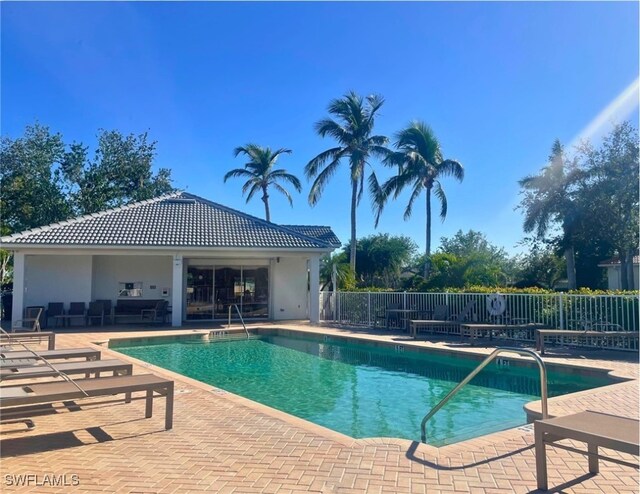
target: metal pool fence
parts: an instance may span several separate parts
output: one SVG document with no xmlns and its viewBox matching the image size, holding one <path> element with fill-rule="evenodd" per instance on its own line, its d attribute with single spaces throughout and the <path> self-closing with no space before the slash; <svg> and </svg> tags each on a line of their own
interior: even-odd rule
<svg viewBox="0 0 640 494">
<path fill-rule="evenodd" d="M 578 295 L 561 293 L 549 294 L 502 294 L 506 304 L 505 312 L 499 316 L 492 316 L 487 307 L 487 299 L 492 294 L 482 293 L 424 293 L 402 292 L 339 292 L 320 292 L 321 320 L 343 324 L 373 327 L 377 321 L 385 318 L 385 310 L 390 306 L 419 311 L 432 310 L 438 305 L 448 305 L 450 315 L 458 313 L 471 301 L 475 301 L 475 306 L 470 318 L 473 322 L 484 323 L 508 323 L 523 322 L 540 323 L 550 328 L 584 330 L 619 331 L 639 331 L 639 295 Z"/>
</svg>

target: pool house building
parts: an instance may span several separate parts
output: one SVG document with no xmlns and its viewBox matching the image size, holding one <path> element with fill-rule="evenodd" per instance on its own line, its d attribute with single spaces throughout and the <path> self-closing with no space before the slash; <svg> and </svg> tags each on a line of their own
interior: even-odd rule
<svg viewBox="0 0 640 494">
<path fill-rule="evenodd" d="M 109 301 L 113 308 L 132 300 L 165 301 L 172 326 L 181 327 L 185 321 L 214 321 L 227 319 L 231 307 L 236 318 L 236 307 L 245 319 L 288 320 L 308 319 L 312 322 L 319 321 L 319 273 L 321 256 L 334 250 L 341 244 L 329 227 L 274 224 L 188 193 L 180 192 L 2 237 L 2 248 L 14 251 L 14 276 L 12 321 L 20 320 L 26 307 L 47 307 L 49 303 L 64 303 L 65 310 L 72 303 L 89 303 L 96 300 Z"/>
</svg>

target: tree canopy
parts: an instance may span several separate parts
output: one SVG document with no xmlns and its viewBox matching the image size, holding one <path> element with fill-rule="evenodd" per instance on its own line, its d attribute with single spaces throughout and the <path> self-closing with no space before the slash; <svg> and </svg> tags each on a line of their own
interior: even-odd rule
<svg viewBox="0 0 640 494">
<path fill-rule="evenodd" d="M 52 132 L 47 126 L 36 123 L 26 127 L 23 136 L 12 138 L 4 135 L 0 141 L 0 212 L 0 234 L 5 235 L 39 227 L 80 215 L 87 214 L 172 192 L 170 169 L 161 168 L 154 174 L 152 169 L 155 156 L 156 142 L 149 140 L 147 133 L 125 135 L 116 130 L 98 132 L 94 158 L 89 158 L 89 146 L 76 142 L 66 145 L 61 134 Z M 8 282 L 8 254 L 4 252 L 0 255 L 2 263 L 2 282 Z"/>
</svg>

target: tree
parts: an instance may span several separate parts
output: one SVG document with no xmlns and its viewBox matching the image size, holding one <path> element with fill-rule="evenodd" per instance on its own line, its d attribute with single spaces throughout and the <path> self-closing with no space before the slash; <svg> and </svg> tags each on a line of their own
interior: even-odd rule
<svg viewBox="0 0 640 494">
<path fill-rule="evenodd" d="M 61 168 L 69 185 L 70 195 L 78 214 L 89 214 L 134 202 L 148 199 L 175 191 L 171 184 L 171 171 L 162 167 L 154 176 L 152 168 L 157 141 L 149 141 L 147 132 L 138 135 L 130 134 L 126 136 L 115 130 L 111 131 L 101 130 L 98 135 L 98 144 L 94 160 L 88 160 L 88 148 L 80 143 L 73 143 L 65 154 Z"/>
<path fill-rule="evenodd" d="M 529 250 L 526 254 L 517 256 L 516 260 L 518 267 L 515 274 L 515 281 L 514 286 L 518 288 L 536 287 L 549 289 L 553 289 L 557 283 L 565 276 L 566 270 L 566 266 L 563 257 L 558 256 L 552 245 L 544 242 L 538 242 L 530 238 L 525 238 L 524 243 L 530 244 Z"/>
<path fill-rule="evenodd" d="M 396 141 L 395 145 L 398 151 L 386 157 L 385 164 L 398 166 L 398 172 L 396 176 L 390 178 L 382 187 L 382 192 L 377 206 L 376 225 L 386 201 L 392 194 L 395 200 L 405 188 L 410 187 L 411 193 L 409 201 L 405 209 L 404 216 L 405 221 L 411 217 L 414 203 L 424 190 L 426 194 L 426 236 L 424 277 L 428 279 L 429 271 L 429 259 L 431 251 L 431 196 L 432 190 L 441 203 L 440 216 L 443 222 L 447 214 L 447 199 L 440 181 L 442 177 L 451 176 L 460 182 L 464 179 L 464 167 L 457 161 L 443 158 L 439 142 L 431 128 L 423 122 L 415 121 L 396 134 Z"/>
<path fill-rule="evenodd" d="M 226 173 L 224 177 L 224 182 L 233 177 L 248 178 L 242 189 L 243 195 L 247 194 L 247 204 L 257 191 L 262 191 L 262 200 L 264 204 L 266 221 L 271 222 L 268 191 L 271 186 L 284 195 L 292 206 L 292 198 L 290 194 L 279 182 L 289 182 L 299 193 L 301 189 L 301 184 L 298 178 L 282 169 L 273 169 L 280 155 L 285 154 L 290 154 L 291 150 L 283 148 L 273 151 L 268 147 L 264 148 L 255 144 L 247 144 L 246 146 L 234 148 L 234 156 L 244 155 L 250 159 L 242 168 L 234 169 Z"/>
<path fill-rule="evenodd" d="M 0 199 L 1 218 L 0 233 L 4 235 L 42 226 L 51 223 L 67 219 L 72 210 L 65 196 L 60 164 L 64 155 L 64 144 L 60 133 L 52 134 L 48 127 L 36 123 L 25 128 L 24 136 L 14 139 L 4 136 L 0 141 L 0 184 L 2 192 Z"/>
<path fill-rule="evenodd" d="M 324 151 L 312 159 L 305 167 L 305 173 L 308 179 L 315 178 L 309 194 L 309 203 L 313 206 L 317 204 L 325 187 L 344 159 L 348 161 L 351 186 L 351 213 L 350 264 L 352 271 L 356 271 L 356 211 L 363 193 L 365 172 L 366 167 L 371 165 L 370 161 L 372 157 L 386 157 L 390 152 L 385 146 L 389 140 L 383 135 L 372 135 L 376 116 L 384 102 L 382 96 L 372 95 L 363 98 L 352 91 L 340 98 L 331 101 L 327 110 L 335 119 L 328 118 L 318 121 L 315 125 L 316 132 L 322 137 L 331 137 L 337 141 L 337 146 Z M 368 177 L 369 189 L 376 202 L 380 193 L 380 187 L 373 167 Z"/>
<path fill-rule="evenodd" d="M 585 172 L 587 176 L 586 185 L 581 189 L 579 199 L 583 209 L 587 212 L 588 221 L 583 222 L 582 236 L 592 243 L 596 240 L 609 243 L 618 255 L 621 262 L 621 288 L 627 290 L 634 290 L 633 259 L 638 250 L 640 224 L 639 217 L 639 195 L 638 184 L 640 180 L 638 162 L 639 157 L 638 132 L 628 121 L 615 126 L 611 132 L 604 139 L 600 149 L 595 149 L 588 143 L 583 143 L 580 148 L 580 154 L 584 161 Z"/>
<path fill-rule="evenodd" d="M 336 274 L 336 286 L 331 286 L 334 290 L 339 288 L 348 290 L 355 288 L 355 277 L 349 266 L 347 255 L 343 252 L 332 254 L 327 254 L 323 255 L 320 261 L 320 274 L 321 290 L 324 290 L 332 284 L 333 272 L 335 268 Z"/>
<path fill-rule="evenodd" d="M 523 228 L 526 233 L 535 232 L 538 238 L 544 238 L 553 225 L 559 225 L 562 231 L 557 241 L 564 253 L 567 269 L 568 289 L 576 289 L 575 248 L 575 239 L 579 218 L 579 209 L 575 197 L 575 193 L 579 182 L 583 177 L 576 160 L 568 160 L 565 156 L 564 149 L 560 141 L 556 140 L 553 145 L 548 165 L 543 168 L 540 174 L 526 177 L 518 181 L 522 189 L 523 199 L 518 207 L 524 210 L 524 223 Z"/>
<path fill-rule="evenodd" d="M 357 245 L 357 263 L 358 269 L 356 275 L 357 279 L 366 286 L 375 286 L 387 288 L 397 288 L 400 284 L 400 276 L 403 270 L 410 262 L 417 248 L 415 242 L 407 236 L 392 236 L 388 234 L 376 234 L 358 239 Z M 351 247 L 348 243 L 344 249 L 345 254 L 351 251 Z"/>
<path fill-rule="evenodd" d="M 442 237 L 440 246 L 434 260 L 435 273 L 433 279 L 428 280 L 432 285 L 443 288 L 448 287 L 460 287 L 474 285 L 497 286 L 505 286 L 510 283 L 515 271 L 513 263 L 504 250 L 491 244 L 481 232 L 470 230 L 465 234 L 460 230 L 451 238 Z"/>
</svg>

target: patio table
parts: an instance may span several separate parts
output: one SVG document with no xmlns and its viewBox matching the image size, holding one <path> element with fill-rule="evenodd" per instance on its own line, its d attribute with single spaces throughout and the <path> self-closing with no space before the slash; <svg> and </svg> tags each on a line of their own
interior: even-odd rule
<svg viewBox="0 0 640 494">
<path fill-rule="evenodd" d="M 390 314 L 398 314 L 400 319 L 402 322 L 403 329 L 408 332 L 409 328 L 409 322 L 411 319 L 428 318 L 433 314 L 433 311 L 428 309 L 427 310 L 417 309 L 386 309 L 386 327 L 389 327 Z"/>
</svg>

